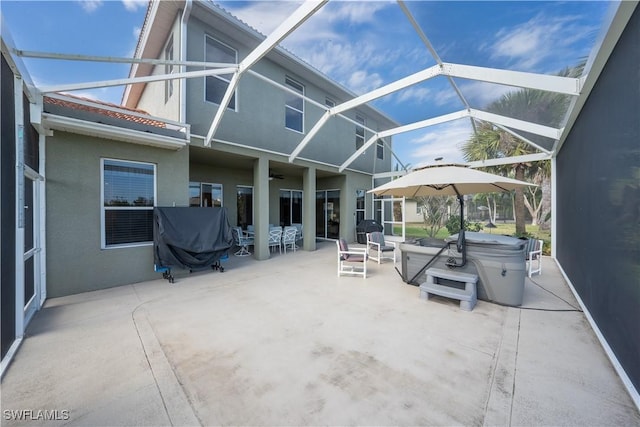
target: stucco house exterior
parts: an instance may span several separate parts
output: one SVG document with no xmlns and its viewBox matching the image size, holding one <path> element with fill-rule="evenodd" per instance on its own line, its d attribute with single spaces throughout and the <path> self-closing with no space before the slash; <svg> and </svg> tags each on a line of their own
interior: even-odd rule
<svg viewBox="0 0 640 427">
<path fill-rule="evenodd" d="M 0 234 L 2 347 L 0 373 L 4 371 L 19 346 L 30 319 L 46 299 L 158 278 L 153 268 L 151 213 L 154 206 L 224 206 L 233 225 L 253 226 L 256 232 L 253 256 L 260 261 L 270 257 L 266 232 L 270 224 L 303 224 L 303 250 L 314 251 L 317 239 L 355 238 L 355 226 L 361 218 L 378 218 L 387 208 L 366 192 L 392 176 L 392 137 L 378 138 L 378 132 L 402 127 L 364 101 L 349 109 L 356 96 L 280 47 L 259 49 L 268 39 L 208 1 L 151 1 L 129 76 L 124 85 L 122 105 L 107 104 L 70 95 L 42 91 L 34 86 L 2 23 L 1 96 Z M 638 326 L 638 160 L 639 120 L 640 9 L 635 2 L 620 2 L 588 65 L 589 72 L 579 79 L 565 126 L 557 131 L 552 150 L 540 157 L 550 159 L 554 178 L 553 201 L 552 255 L 627 388 L 637 403 L 640 377 Z M 455 117 L 488 117 L 467 109 Z M 477 67 L 483 81 L 487 68 Z M 507 84 L 515 76 L 508 71 Z"/>
<path fill-rule="evenodd" d="M 226 208 L 232 226 L 255 227 L 254 257 L 259 260 L 269 259 L 268 225 L 303 224 L 303 250 L 315 250 L 316 239 L 355 238 L 356 221 L 373 215 L 373 199 L 365 192 L 374 186 L 373 173 L 391 171 L 391 137 L 375 143 L 340 173 L 337 168 L 378 130 L 398 126 L 394 121 L 367 105 L 328 122 L 294 161 L 288 158 L 321 115 L 338 103 L 356 96 L 283 49 L 276 48 L 260 59 L 240 81 L 212 139 L 206 143 L 208 131 L 228 84 L 228 75 L 208 75 L 125 85 L 122 106 L 62 93 L 38 93 L 21 59 L 12 55 L 10 34 L 3 34 L 2 77 L 3 93 L 13 93 L 15 97 L 3 96 L 3 139 L 22 141 L 17 145 L 3 144 L 3 224 L 16 224 L 18 233 L 3 232 L 3 269 L 16 273 L 3 282 L 24 281 L 26 286 L 3 287 L 3 360 L 9 360 L 17 341 L 16 331 L 23 330 L 45 299 L 154 279 L 152 215 L 154 206 L 221 206 Z M 225 62 L 237 64 L 266 37 L 208 1 L 197 2 L 150 2 L 135 57 L 180 62 Z M 131 67 L 131 78 L 179 72 L 179 65 L 136 63 Z M 24 171 L 14 176 L 13 161 Z"/>
<path fill-rule="evenodd" d="M 365 192 L 373 187 L 372 173 L 391 171 L 390 138 L 373 145 L 341 172 L 335 170 L 376 131 L 398 125 L 368 105 L 331 120 L 292 162 L 287 158 L 316 121 L 331 106 L 356 96 L 280 47 L 261 58 L 240 81 L 212 139 L 207 143 L 207 134 L 229 82 L 226 74 L 132 84 L 125 87 L 122 107 L 62 94 L 49 94 L 42 97 L 41 129 L 44 139 L 46 186 L 47 296 L 55 297 L 158 278 L 153 268 L 152 239 L 152 210 L 154 206 L 225 206 L 232 224 L 256 229 L 254 258 L 269 259 L 268 224 L 287 225 L 303 223 L 303 250 L 314 250 L 316 239 L 354 238 L 357 221 L 372 214 L 372 198 Z M 223 62 L 235 65 L 266 38 L 209 1 L 197 2 L 150 2 L 135 57 L 184 62 Z M 131 78 L 178 72 L 180 67 L 164 64 L 152 66 L 145 63 L 131 66 Z"/>
</svg>

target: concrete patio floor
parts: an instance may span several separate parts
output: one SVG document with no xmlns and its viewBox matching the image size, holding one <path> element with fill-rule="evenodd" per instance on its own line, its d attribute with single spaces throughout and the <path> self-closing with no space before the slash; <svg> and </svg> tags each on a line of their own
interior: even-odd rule
<svg viewBox="0 0 640 427">
<path fill-rule="evenodd" d="M 314 252 L 298 251 L 260 262 L 231 256 L 223 272 L 204 272 L 178 277 L 175 284 L 159 280 L 49 300 L 32 321 L 27 336 L 2 381 L 2 425 L 156 425 L 621 425 L 640 425 L 639 413 L 581 312 L 533 310 L 507 307 L 480 301 L 472 312 L 460 311 L 458 303 L 444 298 L 420 299 L 418 288 L 404 284 L 390 262 L 379 266 L 370 261 L 369 278 L 336 276 L 335 243 L 325 242 Z M 533 279 L 549 293 L 527 279 L 523 308 L 570 310 L 578 306 L 552 260 L 544 259 L 543 274 Z M 16 420 L 13 411 L 32 410 L 30 420 Z M 36 419 L 40 410 L 54 411 L 55 420 Z"/>
</svg>

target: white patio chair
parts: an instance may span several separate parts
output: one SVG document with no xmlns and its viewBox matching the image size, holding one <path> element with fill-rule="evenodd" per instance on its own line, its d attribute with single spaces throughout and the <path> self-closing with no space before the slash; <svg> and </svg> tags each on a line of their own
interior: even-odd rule
<svg viewBox="0 0 640 427">
<path fill-rule="evenodd" d="M 236 245 L 241 248 L 233 255 L 240 256 L 247 256 L 251 255 L 247 247 L 254 244 L 254 239 L 245 234 L 241 227 L 233 227 L 233 232 L 234 238 Z"/>
<path fill-rule="evenodd" d="M 272 250 L 276 247 L 278 247 L 280 253 L 282 253 L 282 241 L 281 243 L 282 235 L 282 228 L 280 227 L 274 227 L 269 230 L 269 246 L 270 250 Z"/>
<path fill-rule="evenodd" d="M 366 234 L 367 244 L 367 253 L 370 259 L 377 261 L 379 265 L 383 259 L 393 260 L 394 265 L 396 262 L 396 242 L 385 242 L 384 234 L 381 232 L 372 232 Z M 389 253 L 390 251 L 392 256 L 385 256 L 385 253 Z M 372 251 L 375 251 L 376 257 L 373 256 Z"/>
<path fill-rule="evenodd" d="M 296 234 L 296 248 L 298 248 L 297 243 L 298 241 L 302 240 L 302 236 L 303 226 L 301 223 L 293 223 L 291 224 L 294 228 L 295 226 L 297 231 Z"/>
<path fill-rule="evenodd" d="M 340 276 L 346 274 L 361 275 L 366 279 L 367 261 L 367 253 L 366 248 L 349 248 L 346 240 L 341 238 L 336 241 L 337 247 L 337 261 L 338 265 L 337 270 L 337 275 Z"/>
<path fill-rule="evenodd" d="M 527 245 L 525 249 L 528 277 L 532 277 L 532 275 L 536 273 L 541 275 L 541 260 L 543 245 L 544 244 L 543 240 L 535 239 L 529 239 Z"/>
<path fill-rule="evenodd" d="M 284 229 L 282 236 L 282 246 L 284 249 L 284 253 L 286 254 L 288 248 L 295 252 L 297 248 L 296 243 L 296 237 L 297 231 L 296 227 L 292 226 L 283 227 Z"/>
</svg>

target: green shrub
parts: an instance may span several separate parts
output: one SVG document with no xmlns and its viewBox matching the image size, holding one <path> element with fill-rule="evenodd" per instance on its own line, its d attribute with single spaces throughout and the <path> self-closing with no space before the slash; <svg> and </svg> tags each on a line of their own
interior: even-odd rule
<svg viewBox="0 0 640 427">
<path fill-rule="evenodd" d="M 454 234 L 459 232 L 460 228 L 460 216 L 456 215 L 449 217 L 445 225 L 445 226 L 450 234 Z M 474 222 L 472 223 L 466 220 L 464 222 L 464 229 L 467 231 L 479 232 L 484 228 L 482 224 L 478 222 Z"/>
</svg>

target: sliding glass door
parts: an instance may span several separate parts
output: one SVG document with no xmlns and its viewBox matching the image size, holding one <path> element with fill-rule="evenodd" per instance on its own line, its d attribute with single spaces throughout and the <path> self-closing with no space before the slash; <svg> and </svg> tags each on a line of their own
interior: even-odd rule
<svg viewBox="0 0 640 427">
<path fill-rule="evenodd" d="M 316 192 L 316 235 L 318 238 L 329 239 L 338 239 L 340 234 L 340 190 L 322 190 Z"/>
<path fill-rule="evenodd" d="M 237 225 L 242 227 L 246 231 L 248 225 L 253 225 L 253 187 L 245 186 L 237 186 Z"/>
<path fill-rule="evenodd" d="M 280 189 L 280 226 L 289 226 L 293 224 L 302 224 L 302 202 L 303 192 L 299 190 L 286 190 Z"/>
</svg>

